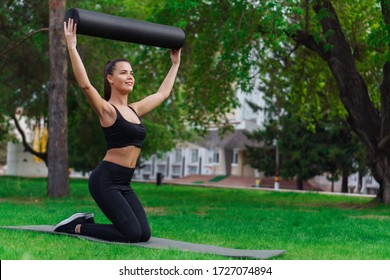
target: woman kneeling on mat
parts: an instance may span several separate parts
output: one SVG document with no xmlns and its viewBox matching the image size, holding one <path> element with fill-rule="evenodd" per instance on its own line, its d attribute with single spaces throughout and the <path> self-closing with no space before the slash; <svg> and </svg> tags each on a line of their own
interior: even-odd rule
<svg viewBox="0 0 390 280">
<path fill-rule="evenodd" d="M 89 179 L 89 191 L 99 207 L 113 224 L 94 224 L 93 213 L 77 213 L 56 225 L 53 231 L 85 235 L 110 241 L 125 242 L 145 242 L 149 240 L 151 232 L 147 218 L 143 207 L 130 185 L 137 161 L 141 151 L 142 143 L 146 135 L 146 129 L 142 122 L 140 117 L 160 105 L 169 95 L 173 87 L 180 63 L 181 50 L 171 50 L 171 57 L 172 65 L 157 93 L 148 96 L 137 102 L 128 104 L 128 94 L 133 91 L 135 81 L 130 63 L 124 59 L 118 59 L 110 61 L 106 64 L 104 72 L 104 100 L 90 82 L 82 61 L 76 49 L 76 32 L 77 26 L 71 18 L 68 23 L 64 22 L 64 28 L 68 50 L 75 77 L 93 109 L 97 113 L 107 144 L 107 151 L 103 160 L 92 172 Z"/>
</svg>

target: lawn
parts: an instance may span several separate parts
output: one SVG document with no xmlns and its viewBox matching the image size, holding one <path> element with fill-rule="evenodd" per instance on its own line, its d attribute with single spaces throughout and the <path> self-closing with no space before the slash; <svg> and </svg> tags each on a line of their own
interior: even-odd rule
<svg viewBox="0 0 390 280">
<path fill-rule="evenodd" d="M 390 260 L 390 207 L 370 202 L 373 198 L 313 193 L 278 192 L 255 189 L 227 189 L 166 185 L 160 186 L 144 183 L 134 183 L 133 187 L 145 206 L 154 236 L 198 243 L 242 249 L 277 250 L 287 250 L 285 254 L 274 259 L 281 260 Z M 183 260 L 230 259 L 221 256 L 162 249 L 151 249 L 128 246 L 98 243 L 70 237 L 33 232 L 0 229 L 0 256 L 2 260 L 13 259 L 63 260 L 67 259 L 100 260 L 110 260 L 131 259 L 146 260 L 173 259 Z M 25 225 L 54 224 L 76 212 L 94 211 L 96 223 L 108 222 L 89 195 L 86 180 L 71 180 L 71 196 L 60 199 L 46 198 L 46 180 L 11 177 L 0 177 L 0 207 L 1 219 L 0 226 L 11 225 Z"/>
</svg>

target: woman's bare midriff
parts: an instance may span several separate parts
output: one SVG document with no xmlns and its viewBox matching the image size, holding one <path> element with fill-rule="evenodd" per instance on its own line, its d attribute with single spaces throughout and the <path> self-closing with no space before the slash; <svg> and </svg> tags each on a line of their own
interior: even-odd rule
<svg viewBox="0 0 390 280">
<path fill-rule="evenodd" d="M 103 160 L 106 161 L 112 162 L 125 167 L 131 168 L 135 168 L 136 166 L 137 160 L 140 154 L 141 150 L 141 149 L 134 146 L 126 146 L 128 147 L 118 148 L 114 148 L 107 151 L 105 156 Z"/>
</svg>

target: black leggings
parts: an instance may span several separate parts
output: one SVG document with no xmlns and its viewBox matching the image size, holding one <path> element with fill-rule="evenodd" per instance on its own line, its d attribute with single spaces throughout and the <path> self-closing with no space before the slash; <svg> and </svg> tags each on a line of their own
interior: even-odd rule
<svg viewBox="0 0 390 280">
<path fill-rule="evenodd" d="M 148 241 L 151 235 L 151 232 L 144 209 L 141 203 L 130 185 L 132 177 L 134 173 L 134 168 L 128 168 L 111 162 L 103 161 L 93 171 L 89 179 L 89 191 L 99 207 L 106 216 L 113 224 L 99 224 L 87 223 L 81 225 L 80 234 L 94 237 L 110 241 L 125 242 L 135 243 Z"/>
</svg>

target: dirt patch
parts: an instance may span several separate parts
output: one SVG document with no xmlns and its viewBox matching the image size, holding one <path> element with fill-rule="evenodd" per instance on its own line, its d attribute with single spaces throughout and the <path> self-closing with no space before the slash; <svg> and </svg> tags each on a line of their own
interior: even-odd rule
<svg viewBox="0 0 390 280">
<path fill-rule="evenodd" d="M 390 218 L 390 216 L 376 215 L 363 215 L 361 216 L 349 216 L 350 218 L 361 219 L 374 219 L 383 221 L 384 220 L 389 220 Z"/>
<path fill-rule="evenodd" d="M 203 217 L 209 212 L 215 210 L 226 210 L 226 208 L 222 207 L 214 207 L 207 206 L 199 208 L 196 212 L 196 214 L 202 217 Z"/>
<path fill-rule="evenodd" d="M 145 207 L 145 211 L 147 214 L 151 214 L 157 216 L 164 216 L 172 213 L 172 211 L 167 209 L 163 207 Z"/>
<path fill-rule="evenodd" d="M 0 203 L 5 202 L 15 203 L 26 204 L 36 204 L 41 202 L 41 199 L 35 198 L 4 198 L 0 199 Z"/>
<path fill-rule="evenodd" d="M 330 208 L 349 209 L 372 209 L 377 207 L 378 203 L 377 202 L 359 203 L 329 203 L 326 202 L 322 203 L 300 203 L 296 204 L 296 206 L 313 207 L 325 207 Z"/>
<path fill-rule="evenodd" d="M 302 209 L 298 211 L 302 212 L 313 213 L 318 213 L 319 211 L 320 210 L 312 209 Z"/>
</svg>

